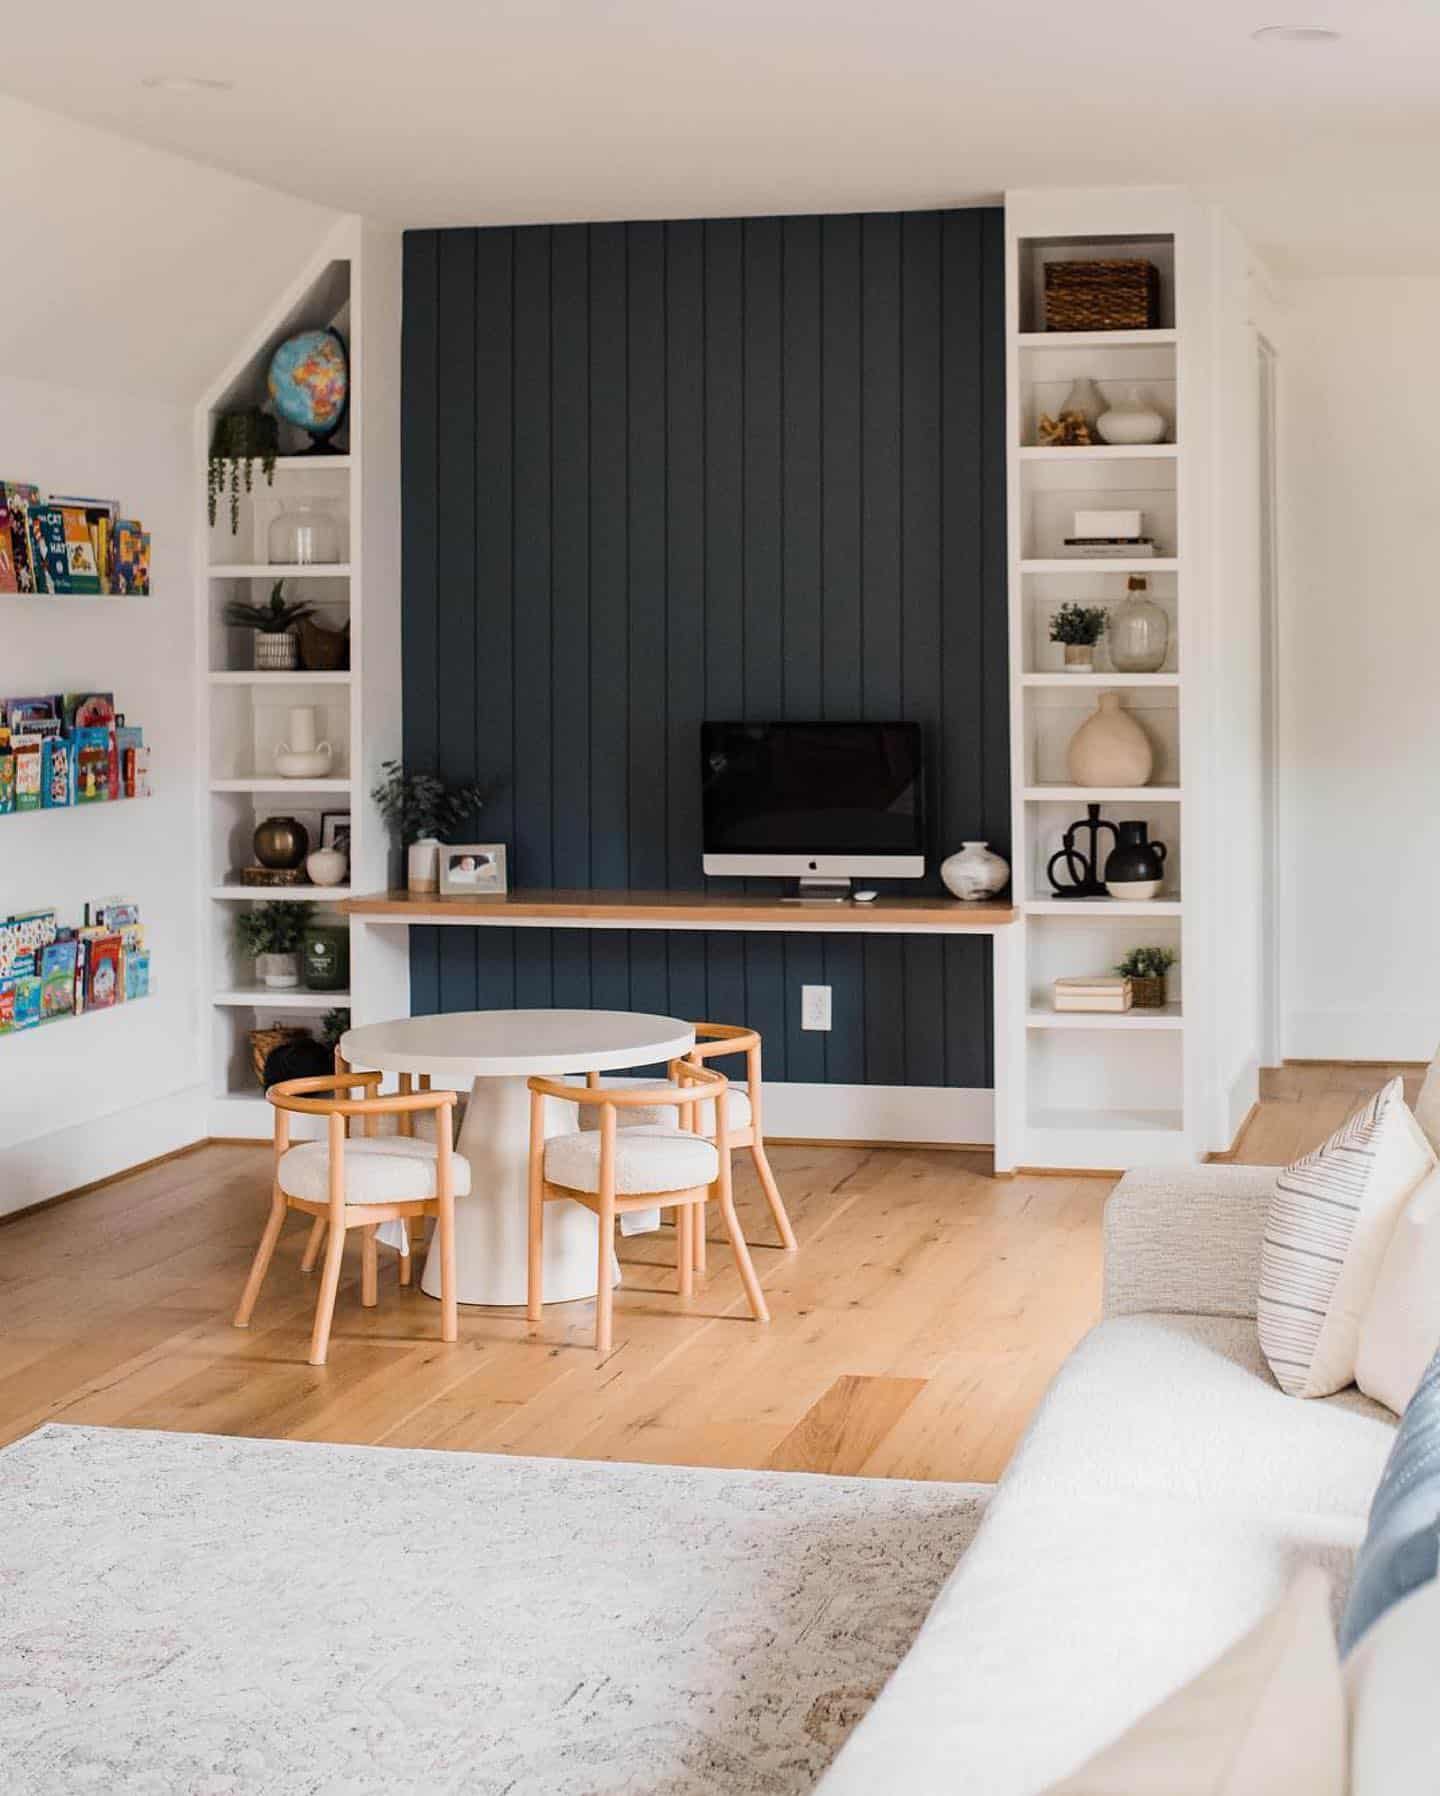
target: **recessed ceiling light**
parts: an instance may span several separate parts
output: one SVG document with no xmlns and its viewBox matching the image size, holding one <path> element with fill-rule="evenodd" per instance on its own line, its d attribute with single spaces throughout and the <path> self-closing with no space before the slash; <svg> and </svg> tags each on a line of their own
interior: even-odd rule
<svg viewBox="0 0 1440 1796">
<path fill-rule="evenodd" d="M 1341 38 L 1342 33 L 1328 28 L 1299 25 L 1272 25 L 1255 30 L 1251 35 L 1254 41 L 1266 44 L 1301 45 L 1320 45 L 1334 43 Z"/>
<path fill-rule="evenodd" d="M 234 83 L 229 80 L 186 75 L 154 75 L 144 79 L 142 85 L 147 88 L 176 93 L 222 92 L 232 90 Z"/>
</svg>

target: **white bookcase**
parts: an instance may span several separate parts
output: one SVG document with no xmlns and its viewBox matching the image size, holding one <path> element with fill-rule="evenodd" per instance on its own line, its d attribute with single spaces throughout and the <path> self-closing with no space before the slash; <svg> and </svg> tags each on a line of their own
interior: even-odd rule
<svg viewBox="0 0 1440 1796">
<path fill-rule="evenodd" d="M 343 922 L 334 906 L 351 891 L 385 886 L 390 858 L 388 839 L 369 795 L 383 760 L 400 754 L 399 236 L 347 219 L 334 233 L 207 396 L 196 418 L 197 600 L 204 623 L 199 633 L 200 740 L 209 757 L 200 785 L 204 974 L 209 1022 L 210 1133 L 216 1137 L 268 1135 L 274 1121 L 254 1079 L 248 1037 L 252 1028 L 291 1020 L 314 1027 L 325 1010 L 352 1007 L 352 992 L 266 991 L 234 944 L 235 917 L 243 907 L 273 900 L 314 904 L 316 921 Z M 299 329 L 334 326 L 346 341 L 350 371 L 349 412 L 329 454 L 303 454 L 307 439 L 283 425 L 272 485 L 256 463 L 251 490 L 241 495 L 238 532 L 232 534 L 228 493 L 221 496 L 213 527 L 206 516 L 206 466 L 217 415 L 263 399 L 269 361 L 279 343 Z M 251 632 L 226 628 L 222 610 L 234 597 L 263 602 L 281 577 L 289 598 L 309 600 L 326 626 L 350 625 L 349 668 L 338 672 L 254 671 Z M 343 887 L 258 889 L 240 884 L 240 869 L 253 860 L 253 830 L 268 815 L 292 816 L 305 825 L 317 847 L 325 812 L 350 813 L 351 873 Z M 268 562 L 268 526 L 283 507 L 309 499 L 321 500 L 340 525 L 343 558 L 333 565 L 290 567 Z M 334 758 L 328 777 L 301 780 L 281 778 L 273 760 L 293 706 L 313 706 Z"/>
<path fill-rule="evenodd" d="M 1214 683 L 1225 678 L 1224 646 L 1213 629 L 1216 570 L 1225 548 L 1214 470 L 1219 384 L 1233 374 L 1219 348 L 1220 283 L 1228 277 L 1214 213 L 1181 191 L 1099 190 L 1007 195 L 1007 426 L 1014 890 L 1023 913 L 1016 959 L 1024 959 L 1011 1023 L 1011 1115 L 1018 1166 L 1110 1168 L 1191 1160 L 1229 1142 L 1214 1040 L 1217 993 L 1213 968 L 1218 808 L 1211 778 Z M 1097 801 L 1109 821 L 1143 820 L 1168 849 L 1164 890 L 1155 901 L 1067 900 L 1054 895 L 1045 871 L 1065 829 Z M 1158 327 L 1140 331 L 1060 333 L 1045 330 L 1043 280 L 1047 261 L 1143 255 L 1161 272 Z M 1115 674 L 1101 639 L 1094 674 L 1065 673 L 1062 650 L 1047 639 L 1051 616 L 1066 601 L 1113 607 L 1125 597 L 1129 574 L 1142 573 L 1171 622 L 1168 661 L 1156 674 Z M 1087 375 L 1108 399 L 1132 384 L 1167 416 L 1169 440 L 1151 447 L 1047 447 L 1037 441 L 1039 415 L 1057 413 L 1072 381 Z M 1141 789 L 1086 789 L 1068 784 L 1065 748 L 1105 691 L 1114 691 L 1151 739 L 1156 757 L 1151 782 Z M 1165 1010 L 1094 1016 L 1054 1013 L 1051 994 L 1055 977 L 1106 971 L 1131 947 L 1166 946 L 1178 953 Z M 1076 508 L 1139 508 L 1157 545 L 1154 559 L 1067 559 L 1063 543 Z"/>
</svg>

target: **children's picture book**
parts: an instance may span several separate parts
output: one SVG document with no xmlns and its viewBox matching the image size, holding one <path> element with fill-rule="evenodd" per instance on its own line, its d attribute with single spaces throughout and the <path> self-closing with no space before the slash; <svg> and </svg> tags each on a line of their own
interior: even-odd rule
<svg viewBox="0 0 1440 1796">
<path fill-rule="evenodd" d="M 90 935 L 86 995 L 87 1007 L 91 1009 L 107 1008 L 122 1000 L 123 992 L 121 961 L 122 947 L 118 934 L 99 932 Z"/>
<path fill-rule="evenodd" d="M 0 753 L 0 814 L 8 814 L 15 810 L 15 758 L 13 752 Z"/>
<path fill-rule="evenodd" d="M 150 979 L 150 958 L 147 950 L 139 949 L 133 951 L 127 951 L 124 958 L 125 985 L 124 1000 L 129 1001 L 149 995 Z"/>
<path fill-rule="evenodd" d="M 75 972 L 78 942 L 72 937 L 57 939 L 42 950 L 40 964 L 41 998 L 41 1020 L 73 1014 L 75 1002 Z"/>
<path fill-rule="evenodd" d="M 63 521 L 65 556 L 66 590 L 72 594 L 98 594 L 101 589 L 96 543 L 92 537 L 90 523 L 86 510 L 79 505 L 59 505 L 52 501 L 46 513 L 58 511 Z"/>
<path fill-rule="evenodd" d="M 12 737 L 12 748 L 15 764 L 15 809 L 21 812 L 42 809 L 43 774 L 42 740 L 39 736 L 25 735 Z"/>
<path fill-rule="evenodd" d="M 63 727 L 62 700 L 59 694 L 5 699 L 0 707 L 6 724 L 13 735 L 35 735 L 46 737 L 60 734 Z"/>
<path fill-rule="evenodd" d="M 58 595 L 67 595 L 73 590 L 70 583 L 70 563 L 66 535 L 65 514 L 60 507 L 37 502 L 31 505 L 29 513 L 32 556 L 37 591 Z"/>
<path fill-rule="evenodd" d="M 26 483 L 5 481 L 0 483 L 0 498 L 3 498 L 10 536 L 10 547 L 17 591 L 23 594 L 39 591 L 34 577 L 29 520 L 29 507 L 40 499 L 38 487 Z"/>
<path fill-rule="evenodd" d="M 16 570 L 8 504 L 0 487 L 0 594 L 13 594 L 19 591 L 18 578 Z"/>
<path fill-rule="evenodd" d="M 73 731 L 77 728 L 113 724 L 116 720 L 114 694 L 110 692 L 96 693 L 66 692 L 62 700 L 62 713 L 66 728 Z"/>
<path fill-rule="evenodd" d="M 56 912 L 52 908 L 19 914 L 0 921 L 0 976 L 12 976 L 16 970 L 16 963 L 28 955 L 37 954 L 57 938 Z"/>
<path fill-rule="evenodd" d="M 109 801 L 110 795 L 110 772 L 112 732 L 107 726 L 74 730 L 75 760 L 73 779 L 74 803 L 80 805 Z"/>
<path fill-rule="evenodd" d="M 64 808 L 72 803 L 74 757 L 72 741 L 62 737 L 52 737 L 43 743 L 42 808 Z"/>
</svg>

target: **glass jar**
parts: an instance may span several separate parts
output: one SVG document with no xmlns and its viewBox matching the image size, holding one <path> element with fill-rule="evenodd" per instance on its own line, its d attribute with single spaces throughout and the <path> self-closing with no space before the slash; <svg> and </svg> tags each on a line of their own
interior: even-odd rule
<svg viewBox="0 0 1440 1796">
<path fill-rule="evenodd" d="M 308 500 L 284 509 L 270 524 L 267 536 L 269 564 L 282 566 L 335 564 L 342 560 L 340 524 L 322 501 Z"/>
<path fill-rule="evenodd" d="M 1159 671 L 1164 665 L 1168 649 L 1169 623 L 1164 609 L 1149 596 L 1146 577 L 1131 576 L 1126 598 L 1110 612 L 1106 625 L 1106 639 L 1112 665 L 1116 671 L 1126 673 L 1147 673 Z"/>
</svg>

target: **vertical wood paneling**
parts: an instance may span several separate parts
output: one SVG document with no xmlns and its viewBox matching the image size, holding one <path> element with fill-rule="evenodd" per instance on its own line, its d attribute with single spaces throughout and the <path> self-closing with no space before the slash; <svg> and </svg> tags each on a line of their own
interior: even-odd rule
<svg viewBox="0 0 1440 1796">
<path fill-rule="evenodd" d="M 495 791 L 479 832 L 509 841 L 516 883 L 696 887 L 701 883 L 697 732 L 702 717 L 910 717 L 926 732 L 932 866 L 965 835 L 987 835 L 1004 851 L 1009 801 L 1004 587 L 1002 252 L 999 212 L 968 212 L 409 233 L 405 253 L 404 417 L 406 758 L 457 779 L 480 775 Z M 416 1011 L 480 1005 L 598 1004 L 750 1022 L 766 1034 L 767 1073 L 776 1079 L 977 1085 L 990 1081 L 988 949 L 983 941 L 661 932 L 413 931 L 412 980 Z M 799 1030 L 799 986 L 830 984 L 835 1026 L 830 1035 Z"/>
</svg>

